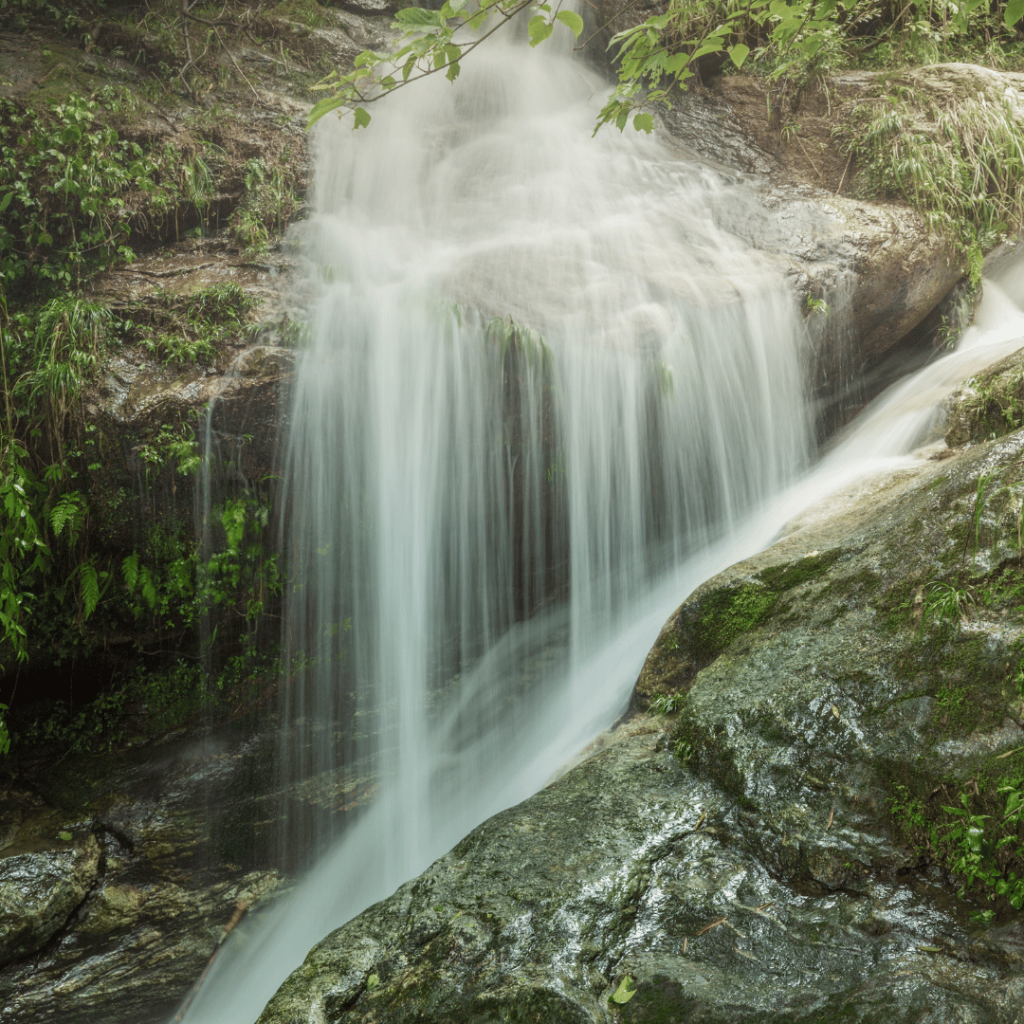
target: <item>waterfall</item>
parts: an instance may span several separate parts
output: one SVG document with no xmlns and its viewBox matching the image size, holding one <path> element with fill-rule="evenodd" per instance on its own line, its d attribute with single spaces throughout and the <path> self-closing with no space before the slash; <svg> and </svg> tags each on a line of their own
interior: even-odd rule
<svg viewBox="0 0 1024 1024">
<path fill-rule="evenodd" d="M 803 325 L 781 277 L 766 260 L 714 224 L 715 205 L 750 203 L 739 182 L 674 150 L 666 139 L 607 129 L 590 138 L 606 85 L 566 56 L 504 43 L 498 35 L 467 64 L 454 86 L 436 76 L 387 99 L 364 132 L 330 120 L 317 129 L 316 212 L 301 236 L 316 291 L 312 336 L 297 371 L 286 460 L 285 539 L 291 570 L 282 761 L 290 786 L 291 861 L 315 852 L 318 861 L 288 901 L 237 929 L 183 1018 L 195 1022 L 252 1024 L 272 992 L 317 939 L 424 868 L 485 817 L 535 791 L 562 764 L 623 711 L 642 661 L 667 614 L 701 580 L 765 541 L 748 518 L 806 467 L 809 445 Z"/>
</svg>

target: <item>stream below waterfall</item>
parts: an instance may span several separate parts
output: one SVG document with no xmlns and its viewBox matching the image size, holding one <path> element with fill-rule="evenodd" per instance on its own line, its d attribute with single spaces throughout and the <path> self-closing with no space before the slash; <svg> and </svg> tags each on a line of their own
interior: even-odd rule
<svg viewBox="0 0 1024 1024">
<path fill-rule="evenodd" d="M 485 818 L 531 794 L 623 712 L 643 660 L 668 615 L 700 582 L 769 543 L 788 520 L 869 472 L 906 464 L 952 384 L 1020 345 L 1024 313 L 997 285 L 989 288 L 977 323 L 959 350 L 878 399 L 813 471 L 806 329 L 776 265 L 716 226 L 715 210 L 753 202 L 740 176 L 694 162 L 662 138 L 591 129 L 606 84 L 563 53 L 534 51 L 495 38 L 453 85 L 434 78 L 390 98 L 358 134 L 329 119 L 317 129 L 316 212 L 301 237 L 316 295 L 312 337 L 295 381 L 287 456 L 287 549 L 294 579 L 286 641 L 297 671 L 287 688 L 281 758 L 292 780 L 309 779 L 327 808 L 356 776 L 373 799 L 338 836 L 328 814 L 295 815 L 292 859 L 316 859 L 290 897 L 236 928 L 182 1019 L 197 1024 L 252 1024 L 278 986 L 317 940 L 421 871 Z"/>
</svg>

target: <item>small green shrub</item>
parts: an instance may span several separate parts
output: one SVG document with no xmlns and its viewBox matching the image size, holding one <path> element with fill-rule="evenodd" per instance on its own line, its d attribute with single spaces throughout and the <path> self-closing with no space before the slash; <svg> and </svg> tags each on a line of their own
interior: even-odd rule
<svg viewBox="0 0 1024 1024">
<path fill-rule="evenodd" d="M 18 30 L 24 30 L 34 23 L 53 25 L 66 34 L 84 33 L 91 28 L 90 22 L 82 16 L 83 12 L 74 5 L 63 3 L 57 3 L 52 0 L 0 0 L 0 25 Z M 94 0 L 94 6 L 103 6 L 103 0 Z"/>
<path fill-rule="evenodd" d="M 920 96 L 912 86 L 896 81 L 875 103 L 862 105 L 853 125 L 839 130 L 846 152 L 855 152 L 862 166 L 856 181 L 864 195 L 885 194 L 901 196 L 923 215 L 931 226 L 958 244 L 966 255 L 971 285 L 979 285 L 984 251 L 1024 224 L 1024 129 L 1011 98 L 989 89 L 989 93 L 965 95 L 940 107 L 934 100 Z"/>
<path fill-rule="evenodd" d="M 213 360 L 220 343 L 247 330 L 245 323 L 246 315 L 257 305 L 257 300 L 232 282 L 213 286 L 186 297 L 168 296 L 160 309 L 154 312 L 154 329 L 136 329 L 141 345 L 168 364 L 188 365 L 196 362 L 207 363 Z"/>
<path fill-rule="evenodd" d="M 686 694 L 681 692 L 657 695 L 650 703 L 649 708 L 652 713 L 667 715 L 676 713 L 682 706 L 686 698 Z"/>
<path fill-rule="evenodd" d="M 13 285 L 66 290 L 78 286 L 89 272 L 107 267 L 118 258 L 132 258 L 128 244 L 131 194 L 156 190 L 157 165 L 145 155 L 140 145 L 121 140 L 114 128 L 100 122 L 101 104 L 78 94 L 37 113 L 32 108 L 21 110 L 9 100 L 0 100 L 0 275 L 8 292 Z"/>
<path fill-rule="evenodd" d="M 244 179 L 245 191 L 242 201 L 232 216 L 231 225 L 236 238 L 248 248 L 259 250 L 266 248 L 272 235 L 281 233 L 290 219 L 300 206 L 300 202 L 293 193 L 280 166 L 268 167 L 263 158 L 254 158 L 247 161 L 244 168 Z"/>
</svg>

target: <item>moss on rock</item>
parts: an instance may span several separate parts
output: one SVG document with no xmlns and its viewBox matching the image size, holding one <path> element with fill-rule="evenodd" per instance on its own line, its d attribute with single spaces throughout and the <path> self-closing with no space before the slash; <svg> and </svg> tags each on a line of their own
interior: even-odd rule
<svg viewBox="0 0 1024 1024">
<path fill-rule="evenodd" d="M 945 442 L 952 448 L 1003 436 L 1024 426 L 1024 349 L 1010 356 L 965 384 L 950 399 Z"/>
</svg>

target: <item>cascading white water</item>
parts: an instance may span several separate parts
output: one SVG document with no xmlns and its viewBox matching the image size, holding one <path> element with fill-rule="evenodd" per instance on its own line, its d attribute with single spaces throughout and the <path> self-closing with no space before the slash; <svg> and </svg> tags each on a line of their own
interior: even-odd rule
<svg viewBox="0 0 1024 1024">
<path fill-rule="evenodd" d="M 288 459 L 288 545 L 295 583 L 287 637 L 296 672 L 283 685 L 288 703 L 283 762 L 294 778 L 306 778 L 306 807 L 336 808 L 360 797 L 366 806 L 285 905 L 238 930 L 187 1011 L 185 1021 L 251 1024 L 278 984 L 321 936 L 423 868 L 483 818 L 527 795 L 622 710 L 644 655 L 668 612 L 694 585 L 750 548 L 751 534 L 736 547 L 732 526 L 795 477 L 807 462 L 808 424 L 801 365 L 802 325 L 781 279 L 763 259 L 714 225 L 708 195 L 728 190 L 730 203 L 748 202 L 728 179 L 631 130 L 590 136 L 604 85 L 571 59 L 502 42 L 496 37 L 454 84 L 432 79 L 388 99 L 366 132 L 327 122 L 318 133 L 317 210 L 305 241 L 320 284 L 312 342 L 297 373 Z M 295 841 L 311 851 L 331 841 L 330 815 L 295 809 Z"/>
</svg>

